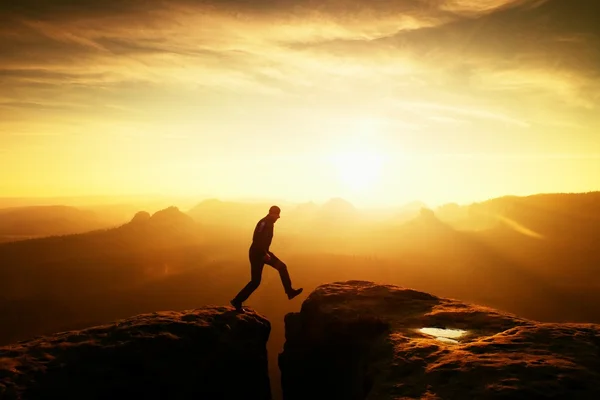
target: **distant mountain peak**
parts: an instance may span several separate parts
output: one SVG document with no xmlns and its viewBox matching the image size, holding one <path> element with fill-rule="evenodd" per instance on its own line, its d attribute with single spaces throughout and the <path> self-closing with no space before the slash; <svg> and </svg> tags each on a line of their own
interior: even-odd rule
<svg viewBox="0 0 600 400">
<path fill-rule="evenodd" d="M 139 227 L 163 229 L 168 228 L 183 228 L 185 229 L 195 227 L 195 220 L 190 216 L 179 210 L 179 208 L 174 206 L 169 207 L 158 211 L 151 215 L 148 212 L 144 211 L 137 212 L 127 226 L 139 226 Z"/>
<path fill-rule="evenodd" d="M 151 216 L 149 221 L 151 224 L 156 223 L 176 223 L 193 224 L 194 222 L 193 218 L 179 210 L 179 208 L 175 206 L 171 206 L 167 208 L 158 211 Z"/>
<path fill-rule="evenodd" d="M 140 211 L 139 213 L 138 211 L 130 222 L 135 224 L 136 223 L 143 223 L 149 220 L 151 217 L 150 213 L 149 213 L 146 211 Z"/>
</svg>

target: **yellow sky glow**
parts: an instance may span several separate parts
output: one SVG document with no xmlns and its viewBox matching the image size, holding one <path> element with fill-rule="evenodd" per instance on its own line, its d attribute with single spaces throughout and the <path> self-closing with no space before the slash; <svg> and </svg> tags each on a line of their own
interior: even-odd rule
<svg viewBox="0 0 600 400">
<path fill-rule="evenodd" d="M 599 190 L 600 178 L 600 96 L 600 31 L 592 19 L 594 5 L 583 0 L 567 5 L 555 0 L 465 0 L 365 2 L 347 0 L 315 2 L 222 2 L 179 0 L 167 6 L 149 1 L 142 10 L 133 2 L 82 3 L 48 9 L 34 0 L 25 0 L 22 6 L 0 5 L 0 124 L 0 195 L 9 196 L 160 193 L 182 195 L 211 192 L 215 197 L 272 197 L 303 201 L 343 197 L 359 205 L 392 205 L 418 199 L 432 204 L 473 201 L 502 195 Z"/>
</svg>

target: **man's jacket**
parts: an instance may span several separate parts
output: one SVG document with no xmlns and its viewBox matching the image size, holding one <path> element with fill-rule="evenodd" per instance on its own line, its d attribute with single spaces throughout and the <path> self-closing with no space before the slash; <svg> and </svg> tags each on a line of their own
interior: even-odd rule
<svg viewBox="0 0 600 400">
<path fill-rule="evenodd" d="M 256 226 L 253 235 L 253 241 L 250 249 L 264 253 L 268 252 L 272 241 L 274 229 L 274 222 L 269 220 L 268 217 L 265 217 L 259 221 Z"/>
</svg>

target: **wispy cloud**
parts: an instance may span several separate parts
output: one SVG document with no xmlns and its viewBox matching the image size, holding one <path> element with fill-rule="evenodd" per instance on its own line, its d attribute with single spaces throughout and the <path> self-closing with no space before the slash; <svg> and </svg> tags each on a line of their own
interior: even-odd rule
<svg viewBox="0 0 600 400">
<path fill-rule="evenodd" d="M 433 103 L 405 102 L 400 102 L 397 106 L 426 117 L 429 115 L 433 115 L 443 120 L 450 118 L 460 122 L 460 117 L 466 117 L 494 121 L 525 128 L 530 126 L 527 122 L 509 116 L 503 113 L 496 111 L 496 112 L 476 107 L 471 107 L 465 106 L 461 107 L 437 104 Z"/>
<path fill-rule="evenodd" d="M 90 89 L 90 100 L 115 94 L 110 103 L 124 108 L 114 90 L 144 83 L 149 88 L 172 87 L 218 89 L 232 92 L 317 99 L 322 102 L 365 103 L 376 101 L 382 111 L 390 110 L 409 93 L 412 111 L 426 113 L 430 121 L 459 123 L 467 118 L 493 121 L 524 127 L 529 125 L 526 108 L 542 103 L 594 110 L 600 99 L 600 29 L 592 18 L 599 5 L 591 0 L 476 0 L 410 0 L 382 1 L 334 0 L 224 1 L 178 0 L 173 2 L 124 0 L 120 1 L 25 0 L 0 4 L 0 71 L 0 82 L 11 95 L 8 104 L 49 105 L 41 97 L 66 105 L 79 102 L 82 88 Z M 512 109 L 515 97 L 527 100 L 520 109 Z"/>
<path fill-rule="evenodd" d="M 454 13 L 471 16 L 479 16 L 488 14 L 495 11 L 523 5 L 536 6 L 545 1 L 517 0 L 447 0 L 441 2 L 440 8 Z"/>
</svg>

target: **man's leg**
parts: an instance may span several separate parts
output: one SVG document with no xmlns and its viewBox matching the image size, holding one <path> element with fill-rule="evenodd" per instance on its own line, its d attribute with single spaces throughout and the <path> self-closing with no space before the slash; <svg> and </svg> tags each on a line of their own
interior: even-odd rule
<svg viewBox="0 0 600 400">
<path fill-rule="evenodd" d="M 293 289 L 290 276 L 286 265 L 271 252 L 268 252 L 271 258 L 266 264 L 271 266 L 279 272 L 280 276 L 285 292 L 288 296 L 289 300 L 295 297 L 301 293 L 303 289 Z"/>
<path fill-rule="evenodd" d="M 254 256 L 250 253 L 251 273 L 251 279 L 249 283 L 241 290 L 231 302 L 231 303 L 236 309 L 240 309 L 243 302 L 247 300 L 250 295 L 258 288 L 261 282 L 261 278 L 264 265 L 264 259 Z"/>
</svg>

